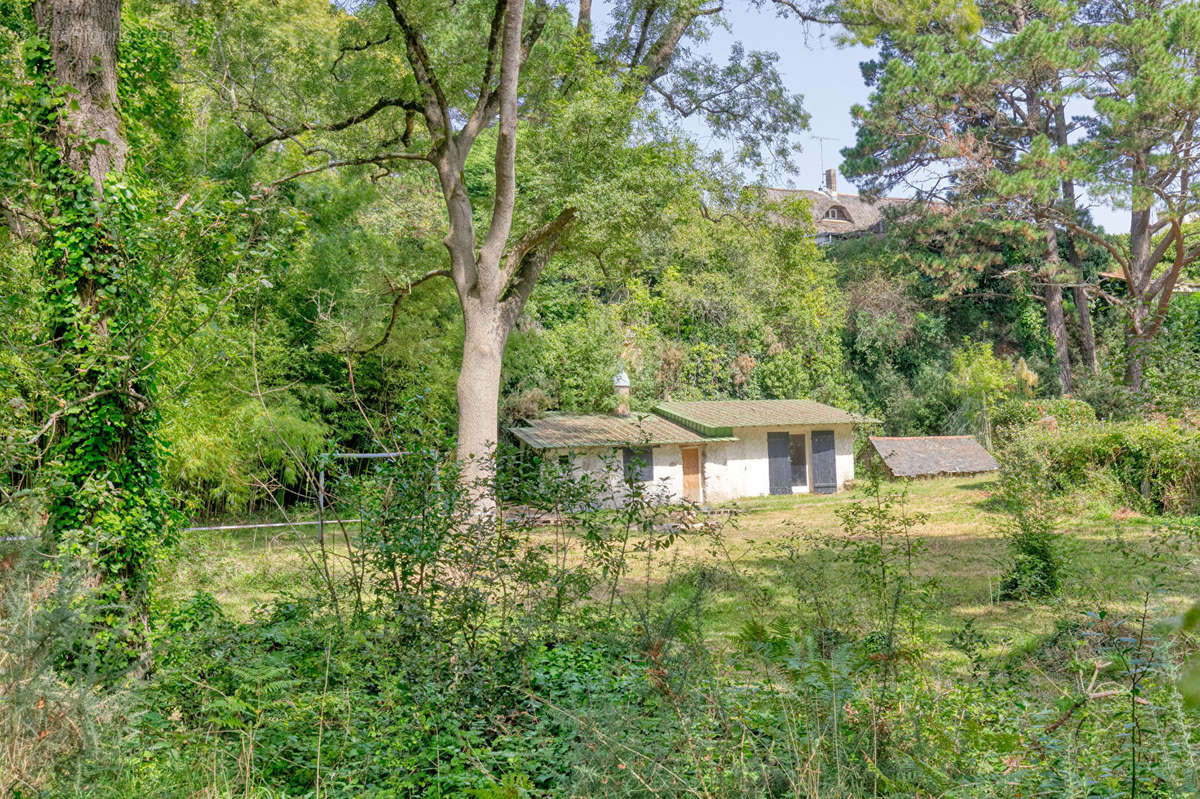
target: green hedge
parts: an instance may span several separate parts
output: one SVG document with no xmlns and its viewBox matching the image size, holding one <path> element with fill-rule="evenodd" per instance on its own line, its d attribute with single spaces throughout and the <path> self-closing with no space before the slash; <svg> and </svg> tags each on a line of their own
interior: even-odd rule
<svg viewBox="0 0 1200 799">
<path fill-rule="evenodd" d="M 1200 430 L 1169 420 L 1110 423 L 1095 422 L 1051 430 L 1030 426 L 1013 438 L 1001 454 L 1003 468 L 1013 474 L 1042 474 L 1052 493 L 1064 493 L 1086 487 L 1105 472 L 1115 480 L 1127 495 L 1122 499 L 1156 512 L 1187 514 L 1200 511 Z"/>
</svg>

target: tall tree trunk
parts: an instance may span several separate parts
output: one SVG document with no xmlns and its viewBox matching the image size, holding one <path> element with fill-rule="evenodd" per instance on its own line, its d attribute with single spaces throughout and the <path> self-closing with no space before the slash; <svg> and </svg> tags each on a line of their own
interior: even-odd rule
<svg viewBox="0 0 1200 799">
<path fill-rule="evenodd" d="M 581 35 L 587 36 L 590 41 L 592 26 L 591 14 L 592 4 L 592 0 L 580 0 L 579 10 L 577 20 L 577 32 Z"/>
<path fill-rule="evenodd" d="M 1068 230 L 1064 232 L 1067 237 L 1066 244 L 1068 258 L 1074 277 L 1074 284 L 1072 291 L 1078 321 L 1081 357 L 1086 368 L 1094 375 L 1099 375 L 1099 367 L 1094 330 L 1090 314 L 1089 299 L 1086 288 L 1082 284 L 1085 278 L 1082 261 L 1072 233 Z M 1064 105 L 1061 101 L 1056 103 L 1054 111 L 1054 121 L 1056 142 L 1059 147 L 1067 148 L 1069 139 Z M 1065 213 L 1074 219 L 1077 213 L 1077 203 L 1074 182 L 1071 178 L 1063 178 L 1061 185 Z M 1055 83 L 1056 90 L 1061 90 L 1061 80 L 1056 78 Z"/>
<path fill-rule="evenodd" d="M 1086 286 L 1082 285 L 1084 272 L 1081 260 L 1072 235 L 1068 232 L 1067 239 L 1068 260 L 1071 265 L 1076 281 L 1072 287 L 1072 295 L 1075 306 L 1079 332 L 1080 348 L 1080 355 L 1084 365 L 1093 376 L 1100 374 L 1094 328 L 1092 322 L 1089 304 L 1090 300 Z"/>
<path fill-rule="evenodd" d="M 70 167 L 90 175 L 99 191 L 106 174 L 123 171 L 127 150 L 117 110 L 117 53 L 121 0 L 38 0 L 33 8 L 39 30 L 48 41 L 58 83 L 70 91 L 72 100 L 58 134 L 58 145 Z"/>
<path fill-rule="evenodd" d="M 151 296 L 134 253 L 127 249 L 129 200 L 122 193 L 104 197 L 104 182 L 125 170 L 127 149 L 118 112 L 117 71 L 120 0 L 36 0 L 33 13 L 40 32 L 48 44 L 50 59 L 33 62 L 33 76 L 46 99 L 66 95 L 64 103 L 44 102 L 35 110 L 43 141 L 52 145 L 59 158 L 37 158 L 37 179 L 54 226 L 38 245 L 38 268 L 43 271 L 44 302 L 51 315 L 48 335 L 55 343 L 60 361 L 54 380 L 59 393 L 45 461 L 48 514 L 47 537 L 59 554 L 88 561 L 99 579 L 95 599 L 99 610 L 90 611 L 103 668 L 124 669 L 135 656 L 147 664 L 149 591 L 154 558 L 170 531 L 169 504 L 161 485 L 152 368 L 147 352 Z"/>
<path fill-rule="evenodd" d="M 1041 275 L 1046 282 L 1043 292 L 1043 298 L 1046 308 L 1046 318 L 1047 328 L 1054 346 L 1055 355 L 1059 368 L 1060 389 L 1064 393 L 1069 393 L 1072 389 L 1072 373 L 1063 305 L 1062 287 L 1060 282 L 1061 264 L 1058 254 L 1057 232 L 1052 223 L 1046 222 L 1047 260 L 1048 267 Z"/>
<path fill-rule="evenodd" d="M 437 167 L 451 226 L 445 241 L 464 319 L 464 344 L 457 387 L 458 411 L 457 457 L 463 482 L 478 515 L 493 515 L 498 507 L 494 488 L 495 450 L 498 440 L 498 413 L 500 378 L 503 354 L 515 315 L 510 309 L 521 293 L 505 298 L 516 271 L 504 260 L 512 227 L 516 193 L 516 151 L 518 84 L 522 61 L 521 38 L 524 14 L 524 0 L 508 0 L 504 5 L 503 33 L 500 45 L 500 76 L 494 169 L 496 187 L 490 222 L 482 243 L 476 247 L 471 203 L 463 181 L 463 169 L 469 149 L 469 136 L 447 136 Z M 425 114 L 445 131 L 452 131 L 452 121 L 444 106 Z"/>
<path fill-rule="evenodd" d="M 498 437 L 498 403 L 503 355 L 509 332 L 498 304 L 494 302 L 482 303 L 469 299 L 463 305 L 465 332 L 457 388 L 458 412 L 458 456 L 463 482 L 479 514 L 493 513 L 496 509 L 494 493 L 491 489 L 495 466 L 494 455 Z"/>
<path fill-rule="evenodd" d="M 1145 368 L 1151 336 L 1146 333 L 1148 313 L 1144 304 L 1135 297 L 1131 302 L 1132 307 L 1128 310 L 1125 334 L 1125 361 L 1124 384 L 1137 394 L 1143 390 Z"/>
<path fill-rule="evenodd" d="M 1149 193 L 1147 188 L 1149 153 L 1142 152 L 1133 159 L 1130 228 L 1129 267 L 1127 276 L 1128 303 L 1125 340 L 1126 344 L 1125 385 L 1135 392 L 1142 391 L 1149 338 L 1147 331 L 1149 312 L 1146 295 L 1152 279 L 1154 266 L 1152 251 L 1153 245 L 1152 222 Z"/>
<path fill-rule="evenodd" d="M 1099 374 L 1099 365 L 1094 330 L 1091 318 L 1088 293 L 1086 287 L 1076 284 L 1072 289 L 1073 298 L 1077 313 L 1077 318 L 1079 327 L 1080 351 L 1081 358 L 1088 371 L 1094 376 Z"/>
<path fill-rule="evenodd" d="M 1132 333 L 1126 333 L 1126 359 L 1124 375 L 1124 384 L 1136 394 L 1141 392 L 1144 386 L 1144 376 L 1146 357 L 1146 342 L 1142 337 Z"/>
</svg>

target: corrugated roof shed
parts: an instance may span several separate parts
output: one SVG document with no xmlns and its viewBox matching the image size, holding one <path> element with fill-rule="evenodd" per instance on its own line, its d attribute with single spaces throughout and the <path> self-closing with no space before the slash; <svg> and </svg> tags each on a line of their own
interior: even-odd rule
<svg viewBox="0 0 1200 799">
<path fill-rule="evenodd" d="M 656 412 L 681 425 L 708 436 L 731 436 L 733 427 L 757 427 L 857 423 L 871 423 L 877 420 L 844 411 L 838 408 L 809 400 L 726 400 L 720 401 L 665 402 L 655 408 Z"/>
<path fill-rule="evenodd" d="M 998 470 L 999 465 L 993 456 L 972 436 L 886 437 L 870 437 L 869 441 L 890 473 L 897 477 L 917 477 L 947 474 L 974 474 Z"/>
<path fill-rule="evenodd" d="M 511 432 L 524 443 L 536 449 L 584 447 L 615 447 L 631 445 L 699 444 L 714 440 L 654 414 L 634 414 L 627 417 L 592 415 L 583 416 L 555 415 L 527 422 L 526 426 L 511 428 Z"/>
</svg>

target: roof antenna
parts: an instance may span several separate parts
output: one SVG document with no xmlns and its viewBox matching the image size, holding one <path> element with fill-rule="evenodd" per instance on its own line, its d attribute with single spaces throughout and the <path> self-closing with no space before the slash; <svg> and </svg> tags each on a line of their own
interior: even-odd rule
<svg viewBox="0 0 1200 799">
<path fill-rule="evenodd" d="M 824 180 L 825 171 L 823 149 L 824 141 L 838 141 L 837 137 L 821 136 L 816 136 L 814 135 L 809 138 L 819 141 L 820 165 L 820 174 Z"/>
</svg>

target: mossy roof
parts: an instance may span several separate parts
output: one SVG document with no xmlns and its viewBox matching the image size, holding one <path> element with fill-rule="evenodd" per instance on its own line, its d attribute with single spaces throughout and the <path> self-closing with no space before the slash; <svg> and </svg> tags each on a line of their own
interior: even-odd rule
<svg viewBox="0 0 1200 799">
<path fill-rule="evenodd" d="M 519 440 L 536 449 L 587 447 L 620 447 L 634 445 L 698 444 L 727 439 L 716 439 L 686 428 L 655 414 L 633 414 L 624 417 L 609 415 L 553 415 L 527 422 L 522 426 L 509 429 Z"/>
<path fill-rule="evenodd" d="M 878 420 L 845 411 L 836 407 L 809 400 L 780 400 L 677 401 L 660 403 L 655 409 L 657 413 L 689 429 L 708 436 L 730 436 L 734 427 L 776 427 L 810 425 L 874 423 Z"/>
</svg>

